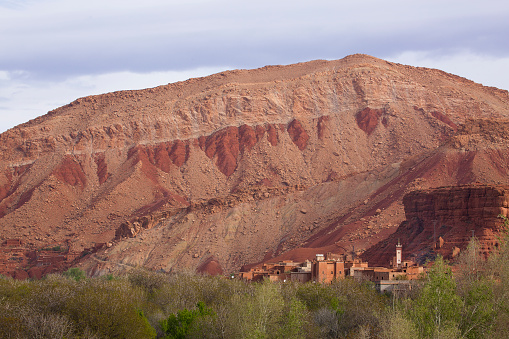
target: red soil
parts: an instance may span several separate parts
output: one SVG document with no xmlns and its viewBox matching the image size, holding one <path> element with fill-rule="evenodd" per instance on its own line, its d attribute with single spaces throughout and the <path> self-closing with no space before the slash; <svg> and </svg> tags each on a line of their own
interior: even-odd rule
<svg viewBox="0 0 509 339">
<path fill-rule="evenodd" d="M 153 148 L 141 145 L 139 145 L 132 148 L 128 151 L 128 158 L 134 159 L 134 163 L 141 162 L 142 166 L 142 171 L 151 182 L 158 185 L 158 175 L 156 167 L 154 165 L 155 161 Z"/>
<path fill-rule="evenodd" d="M 238 128 L 232 126 L 224 129 L 213 134 L 206 139 L 205 146 L 205 152 L 208 157 L 212 159 L 217 156 L 216 164 L 221 172 L 227 176 L 230 176 L 235 170 L 237 166 L 237 157 L 239 154 L 239 137 Z"/>
<path fill-rule="evenodd" d="M 152 164 L 156 165 L 156 166 L 164 172 L 169 173 L 171 169 L 171 167 L 172 161 L 171 161 L 168 148 L 171 147 L 171 143 L 165 142 L 167 143 L 163 143 L 159 144 L 153 149 L 154 157 Z"/>
<path fill-rule="evenodd" d="M 303 150 L 306 148 L 308 140 L 309 140 L 309 136 L 298 119 L 294 119 L 288 126 L 287 130 L 293 143 L 301 150 Z"/>
<path fill-rule="evenodd" d="M 247 125 L 243 125 L 239 127 L 239 147 L 242 151 L 246 150 L 250 150 L 258 141 L 259 139 L 253 127 Z"/>
<path fill-rule="evenodd" d="M 256 127 L 255 125 L 255 132 L 257 141 L 260 141 L 263 137 L 264 136 L 266 131 L 265 126 L 261 125 L 257 125 Z"/>
<path fill-rule="evenodd" d="M 189 145 L 180 140 L 176 140 L 168 154 L 170 159 L 175 166 L 180 167 L 188 160 L 190 151 L 189 149 Z"/>
<path fill-rule="evenodd" d="M 441 113 L 437 111 L 432 111 L 431 114 L 434 117 L 448 125 L 456 131 L 457 131 L 458 127 L 450 118 Z"/>
<path fill-rule="evenodd" d="M 1 201 L 6 198 L 9 194 L 11 184 L 12 176 L 10 179 L 8 176 L 8 180 L 4 185 L 0 186 L 0 201 Z M 10 175 L 10 172 L 7 172 L 8 175 Z"/>
<path fill-rule="evenodd" d="M 69 155 L 66 155 L 61 163 L 53 172 L 56 178 L 72 186 L 81 188 L 82 189 L 86 186 L 86 176 L 80 164 L 74 158 Z"/>
<path fill-rule="evenodd" d="M 98 153 L 94 156 L 94 160 L 97 166 L 97 175 L 99 180 L 99 184 L 103 184 L 108 178 L 109 176 L 107 164 L 105 160 L 105 154 L 103 153 Z"/>
<path fill-rule="evenodd" d="M 367 107 L 360 111 L 356 115 L 356 120 L 359 128 L 369 135 L 373 133 L 375 129 L 378 124 L 380 117 L 385 113 L 385 109 L 372 109 Z"/>
<path fill-rule="evenodd" d="M 266 178 L 263 179 L 257 182 L 257 185 L 265 186 L 269 187 L 273 187 L 274 186 L 271 180 Z"/>
<path fill-rule="evenodd" d="M 27 165 L 17 166 L 13 167 L 13 175 L 18 177 L 22 176 L 30 169 L 32 165 L 31 164 Z"/>
<path fill-rule="evenodd" d="M 268 140 L 272 146 L 277 146 L 277 145 L 279 141 L 278 131 L 277 127 L 273 124 L 267 124 L 266 129 L 267 127 L 267 136 Z"/>
<path fill-rule="evenodd" d="M 217 259 L 213 257 L 210 257 L 197 268 L 196 271 L 198 273 L 211 275 L 212 276 L 221 275 L 223 274 L 223 270 Z"/>
</svg>

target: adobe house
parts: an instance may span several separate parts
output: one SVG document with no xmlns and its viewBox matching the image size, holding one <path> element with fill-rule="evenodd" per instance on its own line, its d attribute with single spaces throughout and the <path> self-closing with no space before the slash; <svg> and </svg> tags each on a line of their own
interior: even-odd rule
<svg viewBox="0 0 509 339">
<path fill-rule="evenodd" d="M 321 283 L 330 283 L 335 280 L 343 279 L 347 276 L 353 276 L 353 272 L 358 269 L 363 269 L 368 267 L 368 263 L 358 259 L 349 260 L 349 256 L 327 253 L 327 255 L 319 254 L 316 255 L 316 260 L 312 262 L 311 276 L 311 280 Z"/>
</svg>

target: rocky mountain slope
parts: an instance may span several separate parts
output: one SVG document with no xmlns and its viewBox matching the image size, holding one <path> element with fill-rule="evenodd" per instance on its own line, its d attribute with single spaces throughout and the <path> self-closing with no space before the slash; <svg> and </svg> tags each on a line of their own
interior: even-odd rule
<svg viewBox="0 0 509 339">
<path fill-rule="evenodd" d="M 140 91 L 124 91 L 83 98 L 0 135 L 0 228 L 3 239 L 19 238 L 33 248 L 65 243 L 74 253 L 111 243 L 81 262 L 96 274 L 138 265 L 164 270 L 187 269 L 215 272 L 235 272 L 242 266 L 280 255 L 297 258 L 325 250 L 337 251 L 366 248 L 391 234 L 404 219 L 402 196 L 412 189 L 479 182 L 487 184 L 508 184 L 507 139 L 505 120 L 509 118 L 509 94 L 441 71 L 400 65 L 364 55 L 353 55 L 337 61 L 316 61 L 286 66 L 270 66 L 255 70 L 237 70 Z"/>
</svg>

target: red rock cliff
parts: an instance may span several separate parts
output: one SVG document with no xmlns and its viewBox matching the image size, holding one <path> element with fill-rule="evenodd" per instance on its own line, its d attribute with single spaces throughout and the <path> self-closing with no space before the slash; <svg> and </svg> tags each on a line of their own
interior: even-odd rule
<svg viewBox="0 0 509 339">
<path fill-rule="evenodd" d="M 404 247 L 404 253 L 408 259 L 413 258 L 422 263 L 428 257 L 433 257 L 437 252 L 447 258 L 452 258 L 461 250 L 465 248 L 473 235 L 480 241 L 482 254 L 486 255 L 498 246 L 498 236 L 503 227 L 503 223 L 499 215 L 508 216 L 509 206 L 509 186 L 466 185 L 468 186 L 446 187 L 427 190 L 413 191 L 404 196 L 403 201 L 406 219 L 390 237 L 367 250 L 362 256 L 373 265 L 387 266 L 394 255 L 394 248 L 399 238 Z"/>
</svg>

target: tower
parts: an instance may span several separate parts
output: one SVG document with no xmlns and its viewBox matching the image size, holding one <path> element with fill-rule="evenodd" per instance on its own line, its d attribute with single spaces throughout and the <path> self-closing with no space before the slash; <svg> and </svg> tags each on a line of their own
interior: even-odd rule
<svg viewBox="0 0 509 339">
<path fill-rule="evenodd" d="M 399 239 L 398 240 L 398 244 L 396 246 L 396 267 L 401 267 L 402 261 L 402 246 Z"/>
</svg>

